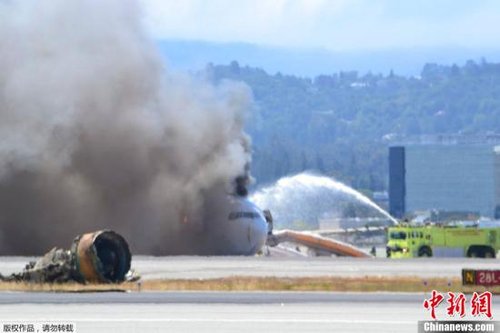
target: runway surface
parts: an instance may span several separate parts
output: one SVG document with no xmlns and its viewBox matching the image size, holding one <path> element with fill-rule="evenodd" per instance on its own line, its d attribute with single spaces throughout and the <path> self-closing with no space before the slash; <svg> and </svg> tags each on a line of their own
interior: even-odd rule
<svg viewBox="0 0 500 333">
<path fill-rule="evenodd" d="M 424 258 L 399 260 L 380 258 L 373 258 L 363 259 L 359 258 L 311 257 L 208 257 L 186 256 L 155 257 L 147 256 L 134 256 L 132 260 L 132 267 L 145 279 L 198 279 L 215 278 L 231 276 L 264 276 L 287 277 L 342 276 L 409 276 L 432 277 L 460 277 L 462 268 L 483 269 L 499 269 L 500 259 L 458 258 Z M 27 262 L 35 259 L 28 257 L 0 257 L 0 274 L 6 275 L 21 271 Z"/>
<path fill-rule="evenodd" d="M 0 297 L 0 327 L 7 323 L 39 323 L 74 324 L 77 332 L 256 332 L 261 331 L 288 332 L 416 332 L 418 320 L 429 320 L 430 316 L 422 304 L 429 294 L 381 293 L 269 292 L 180 292 L 83 293 L 29 293 L 1 292 Z M 134 256 L 132 265 L 145 279 L 166 278 L 192 278 L 197 279 L 234 276 L 271 276 L 292 277 L 315 276 L 385 276 L 460 277 L 462 268 L 499 269 L 499 259 L 426 259 L 396 260 L 380 259 L 276 257 L 158 257 Z M 0 273 L 7 274 L 21 270 L 31 258 L 23 257 L 0 257 Z M 496 295 L 493 300 L 493 312 L 496 319 L 500 297 Z M 449 319 L 445 312 L 446 304 L 438 312 L 438 318 Z"/>
<path fill-rule="evenodd" d="M 278 292 L 173 292 L 151 293 L 138 293 L 59 294 L 49 293 L 0 293 L 0 323 L 75 323 L 76 332 L 256 332 L 260 331 L 279 332 L 417 332 L 417 321 L 430 319 L 429 313 L 423 308 L 422 301 L 430 295 L 422 294 L 405 294 L 379 293 L 373 294 L 308 292 L 310 293 Z M 493 300 L 493 312 L 496 317 L 500 297 L 496 296 Z M 438 310 L 438 318 L 448 319 L 444 307 Z"/>
</svg>

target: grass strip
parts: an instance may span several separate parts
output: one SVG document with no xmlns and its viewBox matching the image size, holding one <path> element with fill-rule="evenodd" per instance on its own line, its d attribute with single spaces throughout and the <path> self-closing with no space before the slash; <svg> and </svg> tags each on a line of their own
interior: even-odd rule
<svg viewBox="0 0 500 333">
<path fill-rule="evenodd" d="M 459 278 L 448 279 L 444 278 L 427 278 L 407 276 L 389 277 L 366 276 L 362 277 L 301 277 L 297 278 L 275 277 L 257 277 L 235 276 L 222 278 L 206 279 L 171 279 L 145 280 L 138 283 L 106 284 L 79 284 L 75 283 L 57 284 L 22 283 L 4 282 L 0 283 L 0 291 L 55 292 L 94 292 L 125 291 L 314 291 L 359 292 L 427 292 L 432 290 L 462 292 L 467 293 L 489 291 L 495 294 L 500 294 L 500 286 L 489 287 L 479 286 L 463 286 Z"/>
</svg>

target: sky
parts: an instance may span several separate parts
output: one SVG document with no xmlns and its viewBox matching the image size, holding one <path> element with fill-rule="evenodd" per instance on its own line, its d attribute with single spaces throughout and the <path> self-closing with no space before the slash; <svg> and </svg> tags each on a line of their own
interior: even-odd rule
<svg viewBox="0 0 500 333">
<path fill-rule="evenodd" d="M 500 1 L 494 0 L 140 0 L 143 5 L 145 25 L 155 39 L 165 39 L 200 40 L 214 42 L 240 42 L 272 46 L 300 48 L 318 48 L 336 51 L 392 49 L 396 48 L 435 47 L 496 48 L 500 45 Z"/>
</svg>

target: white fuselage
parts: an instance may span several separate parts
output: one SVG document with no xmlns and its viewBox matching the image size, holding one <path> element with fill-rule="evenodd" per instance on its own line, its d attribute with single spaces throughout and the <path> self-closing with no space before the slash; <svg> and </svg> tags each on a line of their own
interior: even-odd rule
<svg viewBox="0 0 500 333">
<path fill-rule="evenodd" d="M 252 255 L 258 252 L 265 244 L 267 237 L 267 223 L 263 212 L 254 204 L 246 198 L 234 196 L 228 196 L 229 203 L 225 208 L 225 215 L 214 236 L 218 239 L 219 245 L 217 248 L 217 253 L 223 255 Z"/>
</svg>

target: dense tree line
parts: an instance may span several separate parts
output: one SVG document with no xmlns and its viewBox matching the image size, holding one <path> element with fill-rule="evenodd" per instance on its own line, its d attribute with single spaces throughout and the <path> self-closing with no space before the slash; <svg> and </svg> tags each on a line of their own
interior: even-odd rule
<svg viewBox="0 0 500 333">
<path fill-rule="evenodd" d="M 429 134 L 455 134 L 472 135 L 493 132 L 500 128 L 500 64 L 489 63 L 484 60 L 479 63 L 468 61 L 464 66 L 429 64 L 424 66 L 419 77 L 400 76 L 392 72 L 386 75 L 369 73 L 362 75 L 355 71 L 337 73 L 318 76 L 313 79 L 280 74 L 271 75 L 260 69 L 240 66 L 235 60 L 229 65 L 208 65 L 206 73 L 215 83 L 225 79 L 242 81 L 250 86 L 254 94 L 255 108 L 248 123 L 248 130 L 253 138 L 254 150 L 253 172 L 260 183 L 270 182 L 284 175 L 312 169 L 344 181 L 359 189 L 378 191 L 387 189 L 387 146 L 396 139 L 402 140 Z"/>
</svg>

